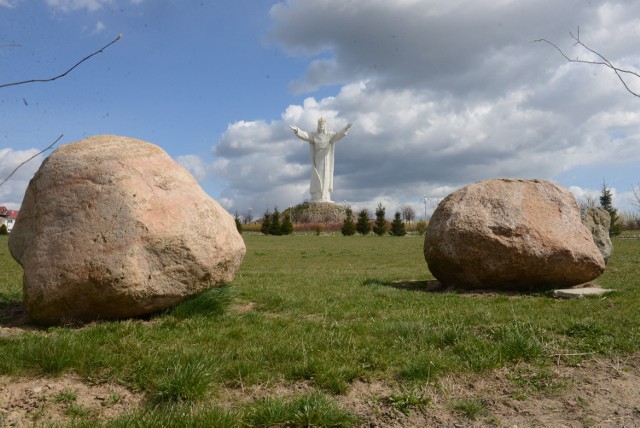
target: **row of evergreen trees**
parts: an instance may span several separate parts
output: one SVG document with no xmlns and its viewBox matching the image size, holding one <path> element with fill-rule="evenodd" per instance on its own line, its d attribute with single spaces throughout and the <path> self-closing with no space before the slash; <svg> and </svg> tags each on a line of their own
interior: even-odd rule
<svg viewBox="0 0 640 428">
<path fill-rule="evenodd" d="M 284 217 L 281 222 L 280 217 L 280 213 L 276 207 L 272 214 L 266 211 L 263 217 L 261 228 L 261 232 L 266 235 L 288 235 L 292 233 L 294 229 L 294 226 L 288 213 L 284 215 Z"/>
<path fill-rule="evenodd" d="M 381 236 L 387 232 L 387 223 L 385 215 L 385 209 L 380 202 L 375 212 L 376 218 L 373 227 L 372 226 L 368 210 L 364 209 L 359 212 L 357 222 L 354 221 L 352 208 L 346 207 L 346 217 L 340 232 L 345 236 L 352 236 L 358 233 L 364 236 L 368 234 L 373 230 L 374 234 Z M 402 236 L 406 235 L 406 228 L 401 216 L 401 212 L 396 212 L 389 232 L 392 236 Z"/>
<path fill-rule="evenodd" d="M 364 236 L 368 234 L 373 230 L 374 234 L 381 236 L 387 233 L 387 223 L 385 215 L 385 209 L 380 202 L 375 212 L 376 218 L 372 226 L 371 218 L 367 209 L 363 209 L 359 213 L 357 222 L 354 222 L 353 212 L 350 207 L 346 207 L 346 216 L 341 229 L 341 233 L 345 236 L 352 236 L 358 233 Z M 271 213 L 267 210 L 263 217 L 260 232 L 266 235 L 288 235 L 293 232 L 294 226 L 288 213 L 280 220 L 281 215 L 277 208 Z M 392 236 L 402 236 L 406 235 L 406 227 L 400 212 L 396 212 L 390 228 L 388 231 Z M 242 225 L 237 213 L 235 219 L 237 230 L 242 234 Z"/>
</svg>

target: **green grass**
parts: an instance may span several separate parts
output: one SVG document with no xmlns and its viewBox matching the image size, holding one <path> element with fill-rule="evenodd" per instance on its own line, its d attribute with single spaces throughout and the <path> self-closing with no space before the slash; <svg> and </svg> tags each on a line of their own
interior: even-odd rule
<svg viewBox="0 0 640 428">
<path fill-rule="evenodd" d="M 431 398 L 427 396 L 424 388 L 414 388 L 410 389 L 405 389 L 397 393 L 394 393 L 388 396 L 385 401 L 394 409 L 406 415 L 412 408 L 423 409 L 431 402 Z"/>
<path fill-rule="evenodd" d="M 8 249 L 8 235 L 0 235 L 0 310 L 7 308 L 7 306 L 21 299 L 22 295 L 22 270 L 20 266 L 11 256 Z M 3 320 L 0 317 L 0 322 Z"/>
<path fill-rule="evenodd" d="M 606 272 L 594 282 L 617 291 L 604 298 L 553 300 L 548 293 L 487 295 L 425 292 L 426 281 L 433 279 L 422 256 L 422 237 L 343 237 L 339 235 L 294 235 L 279 237 L 243 233 L 248 252 L 234 282 L 228 287 L 208 291 L 150 319 L 95 323 L 78 329 L 61 327 L 0 337 L 0 374 L 16 376 L 55 376 L 72 372 L 91 381 L 116 381 L 146 395 L 146 406 L 137 413 L 111 422 L 116 426 L 151 426 L 163 418 L 175 418 L 175 426 L 199 426 L 235 426 L 244 423 L 302 424 L 303 418 L 321 417 L 335 425 L 353 425 L 353 416 L 338 406 L 335 396 L 347 393 L 354 380 L 381 381 L 401 391 L 392 398 L 399 410 L 426 404 L 427 398 L 408 394 L 450 373 L 478 372 L 527 363 L 543 372 L 560 358 L 571 362 L 596 355 L 618 356 L 640 351 L 640 240 L 614 239 L 614 251 Z M 10 322 L 10 310 L 21 298 L 21 268 L 9 257 L 5 237 L 0 237 L 0 325 Z M 225 408 L 215 406 L 224 401 L 228 391 L 291 385 L 304 381 L 311 389 L 310 395 L 235 401 Z M 545 381 L 522 374 L 533 389 Z M 82 424 L 81 414 L 75 421 Z"/>
<path fill-rule="evenodd" d="M 473 398 L 468 399 L 463 399 L 455 400 L 451 405 L 451 409 L 455 412 L 461 415 L 470 420 L 475 420 L 479 417 L 488 413 L 485 404 L 481 400 Z"/>
<path fill-rule="evenodd" d="M 338 406 L 333 399 L 323 394 L 315 392 L 285 398 L 271 397 L 257 400 L 243 407 L 229 410 L 214 406 L 188 406 L 184 404 L 151 409 L 143 409 L 134 413 L 127 414 L 102 424 L 106 427 L 138 428 L 175 427 L 214 427 L 218 428 L 233 427 L 271 427 L 275 426 L 290 427 L 317 427 L 321 426 L 340 427 L 352 426 L 359 421 L 354 415 Z M 95 427 L 89 423 L 78 423 L 74 426 Z"/>
<path fill-rule="evenodd" d="M 515 399 L 524 400 L 533 394 L 537 394 L 552 395 L 561 391 L 567 387 L 567 381 L 562 379 L 552 371 L 549 367 L 532 365 L 517 367 L 507 376 L 516 388 L 515 392 L 512 395 Z"/>
<path fill-rule="evenodd" d="M 193 356 L 191 361 L 183 362 L 178 362 L 173 366 L 167 369 L 166 375 L 160 378 L 155 388 L 156 391 L 152 401 L 157 405 L 184 401 L 189 402 L 194 402 L 200 400 L 206 395 L 212 380 L 211 365 L 207 364 L 206 357 Z"/>
<path fill-rule="evenodd" d="M 56 403 L 74 403 L 77 399 L 77 393 L 75 390 L 67 388 L 54 395 L 51 399 L 51 402 Z"/>
<path fill-rule="evenodd" d="M 306 426 L 342 426 L 351 425 L 357 421 L 354 416 L 340 408 L 330 399 L 319 393 L 313 393 L 296 397 L 291 399 L 271 398 L 260 400 L 248 407 L 241 419 L 246 426 Z"/>
</svg>

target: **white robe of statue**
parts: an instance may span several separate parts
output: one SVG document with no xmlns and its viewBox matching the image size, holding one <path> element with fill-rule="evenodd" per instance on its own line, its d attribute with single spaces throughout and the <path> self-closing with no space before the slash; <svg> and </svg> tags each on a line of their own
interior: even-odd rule
<svg viewBox="0 0 640 428">
<path fill-rule="evenodd" d="M 301 130 L 294 125 L 289 125 L 297 137 L 309 143 L 310 153 L 312 168 L 310 184 L 311 202 L 331 202 L 331 193 L 333 189 L 334 158 L 335 148 L 335 143 L 346 135 L 348 130 L 353 125 L 350 123 L 341 130 L 335 133 L 327 132 L 325 120 L 321 117 L 318 121 L 318 132 L 306 132 Z"/>
</svg>

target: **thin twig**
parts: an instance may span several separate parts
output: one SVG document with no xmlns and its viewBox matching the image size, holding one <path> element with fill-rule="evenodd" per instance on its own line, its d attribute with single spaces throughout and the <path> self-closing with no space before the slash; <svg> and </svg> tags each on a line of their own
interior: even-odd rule
<svg viewBox="0 0 640 428">
<path fill-rule="evenodd" d="M 591 355 L 595 353 L 596 352 L 585 352 L 581 353 L 558 353 L 550 354 L 550 356 L 576 356 Z"/>
<path fill-rule="evenodd" d="M 50 149 L 63 137 L 62 133 L 54 142 L 47 147 L 31 157 L 23 162 L 19 165 L 1 182 L 0 181 L 0 186 L 1 186 L 13 176 L 17 170 L 30 161 L 41 154 Z"/>
<path fill-rule="evenodd" d="M 549 354 L 549 356 L 553 357 L 557 357 L 557 359 L 556 363 L 559 367 L 562 356 L 563 357 L 572 356 L 580 356 L 591 355 L 595 353 L 593 352 L 587 352 L 585 353 L 557 353 Z"/>
<path fill-rule="evenodd" d="M 640 97 L 640 93 L 633 91 L 623 79 L 622 74 L 630 74 L 640 78 L 640 74 L 633 71 L 619 68 L 613 65 L 606 57 L 584 44 L 580 39 L 579 33 L 579 29 L 578 27 L 577 36 L 570 32 L 571 38 L 575 40 L 574 46 L 579 45 L 599 58 L 603 61 L 584 60 L 577 57 L 575 59 L 571 58 L 560 48 L 552 42 L 546 39 L 541 39 L 533 40 L 533 42 L 543 42 L 548 44 L 555 48 L 568 62 L 577 63 L 582 63 L 596 65 L 602 65 L 611 69 L 616 75 L 628 92 L 637 97 Z"/>
<path fill-rule="evenodd" d="M 611 368 L 612 369 L 621 377 L 623 374 L 620 369 L 616 367 L 612 364 L 608 364 L 604 363 L 597 359 L 598 358 L 593 357 L 593 360 L 597 363 L 605 367 Z M 618 367 L 619 365 L 619 360 L 618 362 Z"/>
<path fill-rule="evenodd" d="M 59 75 L 51 78 L 45 79 L 35 79 L 5 84 L 0 84 L 0 88 L 19 85 L 23 84 L 39 82 L 48 82 L 56 80 L 65 76 L 81 64 L 96 55 L 103 52 L 107 48 L 122 38 L 122 34 L 119 34 L 115 39 L 100 49 L 87 56 L 78 62 L 66 71 Z"/>
<path fill-rule="evenodd" d="M 13 47 L 21 47 L 21 45 L 19 44 L 13 43 L 9 43 L 11 44 L 6 44 L 0 45 L 0 48 Z"/>
</svg>

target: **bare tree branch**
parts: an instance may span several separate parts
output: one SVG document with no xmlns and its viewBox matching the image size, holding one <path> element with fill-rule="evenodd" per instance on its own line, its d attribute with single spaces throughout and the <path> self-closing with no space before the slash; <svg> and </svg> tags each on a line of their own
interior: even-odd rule
<svg viewBox="0 0 640 428">
<path fill-rule="evenodd" d="M 47 147 L 31 157 L 20 164 L 1 182 L 0 183 L 0 187 L 6 183 L 18 170 L 20 168 L 27 163 L 36 157 L 48 150 L 52 148 L 63 136 L 63 134 L 61 134 L 56 140 Z"/>
<path fill-rule="evenodd" d="M 585 211 L 590 208 L 594 208 L 598 206 L 597 199 L 595 195 L 591 193 L 587 193 L 580 197 L 577 201 L 579 206 L 581 210 L 581 211 Z"/>
<path fill-rule="evenodd" d="M 640 74 L 633 71 L 619 68 L 613 65 L 608 59 L 598 52 L 584 44 L 580 39 L 579 29 L 578 27 L 577 36 L 570 32 L 571 38 L 575 41 L 574 46 L 580 46 L 589 52 L 597 56 L 601 60 L 585 60 L 578 57 L 574 59 L 569 57 L 564 51 L 555 44 L 546 39 L 537 39 L 532 42 L 543 42 L 548 44 L 555 48 L 568 62 L 577 63 L 582 63 L 596 65 L 602 65 L 611 69 L 616 75 L 627 91 L 636 97 L 640 97 L 640 93 L 636 92 L 630 88 L 622 76 L 623 75 L 629 74 L 640 78 Z"/>
<path fill-rule="evenodd" d="M 48 82 L 56 80 L 65 76 L 81 64 L 96 55 L 103 52 L 107 48 L 122 38 L 122 34 L 119 34 L 115 39 L 100 49 L 87 56 L 78 62 L 66 71 L 59 75 L 51 78 L 45 79 L 35 79 L 23 81 L 4 84 L 0 84 L 0 88 L 19 85 L 23 84 L 39 82 Z"/>
<path fill-rule="evenodd" d="M 56 80 L 65 76 L 84 62 L 96 55 L 102 52 L 122 38 L 122 34 L 119 34 L 116 38 L 109 43 L 98 50 L 83 58 L 65 72 L 57 76 L 46 79 L 35 79 L 5 84 L 0 84 L 0 88 L 38 82 L 48 82 Z M 62 139 L 63 135 L 62 133 L 56 140 L 47 147 L 23 162 L 14 169 L 5 179 L 0 182 L 0 187 L 6 183 L 20 168 L 33 159 L 48 150 L 49 150 Z M 12 46 L 21 46 L 16 44 L 10 44 L 6 45 L 0 45 L 0 48 Z"/>
</svg>

